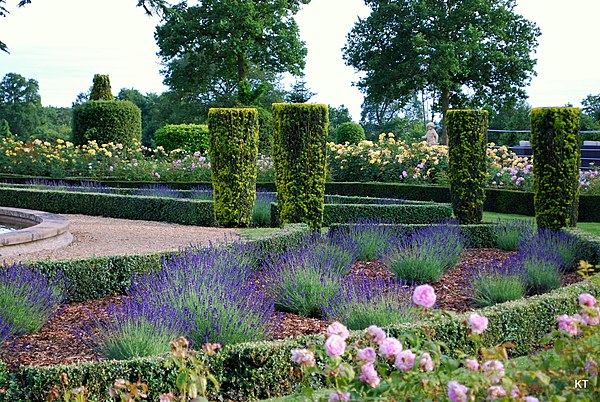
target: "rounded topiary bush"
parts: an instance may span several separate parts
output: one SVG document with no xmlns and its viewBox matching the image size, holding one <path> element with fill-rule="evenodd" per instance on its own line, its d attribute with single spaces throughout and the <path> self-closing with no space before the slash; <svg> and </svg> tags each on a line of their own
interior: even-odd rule
<svg viewBox="0 0 600 402">
<path fill-rule="evenodd" d="M 166 125 L 162 127 L 155 132 L 155 145 L 163 147 L 165 151 L 169 152 L 175 149 L 183 149 L 192 152 L 204 152 L 208 150 L 209 140 L 209 134 L 208 125 L 192 124 L 174 124 L 172 125 Z"/>
<path fill-rule="evenodd" d="M 337 143 L 342 144 L 346 142 L 353 144 L 357 144 L 366 138 L 364 129 L 361 125 L 353 122 L 345 122 L 337 127 Z"/>
<path fill-rule="evenodd" d="M 78 106 L 73 109 L 73 126 L 72 135 L 74 144 L 79 145 L 85 144 L 89 141 L 95 140 L 99 144 L 103 144 L 111 142 L 127 145 L 131 145 L 135 142 L 141 142 L 142 129 L 141 122 L 141 111 L 136 105 L 129 101 L 89 101 Z"/>
</svg>

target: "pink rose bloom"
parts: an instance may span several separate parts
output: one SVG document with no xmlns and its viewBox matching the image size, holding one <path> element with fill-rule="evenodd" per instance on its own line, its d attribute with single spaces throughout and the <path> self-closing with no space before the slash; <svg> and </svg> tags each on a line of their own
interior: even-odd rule
<svg viewBox="0 0 600 402">
<path fill-rule="evenodd" d="M 420 361 L 420 365 L 419 366 L 421 370 L 428 372 L 430 372 L 434 370 L 434 363 L 429 353 L 425 352 L 422 356 Z"/>
<path fill-rule="evenodd" d="M 380 379 L 378 374 L 373 364 L 369 363 L 361 366 L 361 374 L 359 377 L 360 381 L 369 385 L 373 388 L 380 384 Z"/>
<path fill-rule="evenodd" d="M 565 314 L 557 317 L 558 325 L 558 330 L 566 332 L 571 336 L 576 336 L 578 332 L 577 325 L 578 320 L 576 317 L 572 317 Z"/>
<path fill-rule="evenodd" d="M 410 350 L 406 349 L 397 354 L 395 359 L 394 366 L 403 371 L 408 371 L 412 369 L 414 365 L 416 355 Z"/>
<path fill-rule="evenodd" d="M 427 308 L 431 308 L 435 304 L 436 298 L 435 292 L 432 286 L 425 284 L 427 285 L 422 285 L 418 286 L 414 289 L 413 296 L 413 302 L 417 305 Z"/>
<path fill-rule="evenodd" d="M 593 308 L 597 301 L 593 295 L 585 293 L 586 294 L 580 294 L 578 298 L 579 300 L 579 304 L 582 306 L 588 307 L 589 308 Z"/>
<path fill-rule="evenodd" d="M 517 398 L 520 394 L 521 393 L 520 390 L 517 385 L 513 385 L 513 387 L 511 391 L 511 395 L 513 398 Z"/>
<path fill-rule="evenodd" d="M 487 391 L 487 396 L 486 400 L 491 401 L 495 400 L 507 395 L 506 391 L 500 386 L 490 386 Z"/>
<path fill-rule="evenodd" d="M 374 363 L 376 359 L 376 351 L 371 347 L 366 347 L 368 348 L 361 349 L 358 353 L 356 357 L 357 360 L 360 361 L 367 363 Z"/>
<path fill-rule="evenodd" d="M 345 352 L 346 346 L 346 342 L 340 336 L 336 335 L 332 335 L 325 341 L 325 348 L 326 352 L 329 357 L 341 356 Z"/>
<path fill-rule="evenodd" d="M 482 367 L 485 377 L 489 378 L 492 383 L 498 383 L 505 374 L 504 366 L 503 363 L 498 360 L 490 360 L 483 363 Z"/>
<path fill-rule="evenodd" d="M 344 340 L 346 340 L 349 336 L 350 335 L 348 329 L 342 324 L 338 322 L 333 322 L 332 324 L 328 326 L 327 331 L 328 336 L 334 335 L 338 335 L 339 336 Z"/>
<path fill-rule="evenodd" d="M 296 349 L 292 351 L 292 361 L 304 367 L 314 367 L 316 363 L 315 364 L 315 359 L 314 354 L 310 351 L 306 349 Z"/>
<path fill-rule="evenodd" d="M 467 402 L 467 396 L 468 388 L 456 381 L 450 381 L 448 384 L 448 398 L 453 402 Z"/>
<path fill-rule="evenodd" d="M 600 324 L 600 307 L 593 310 L 592 309 L 591 315 L 589 312 L 585 312 L 582 317 L 582 322 L 589 326 L 596 326 Z"/>
<path fill-rule="evenodd" d="M 372 325 L 367 328 L 366 333 L 366 337 L 370 340 L 377 344 L 379 344 L 386 338 L 386 334 L 384 330 L 377 326 L 373 325 Z"/>
<path fill-rule="evenodd" d="M 480 334 L 484 332 L 487 328 L 488 324 L 488 320 L 486 316 L 481 316 L 476 313 L 474 313 L 469 316 L 468 321 L 469 326 L 470 324 L 471 330 L 472 332 L 476 334 Z"/>
<path fill-rule="evenodd" d="M 533 396 L 527 396 L 523 398 L 523 402 L 540 402 L 539 399 Z"/>
<path fill-rule="evenodd" d="M 464 366 L 469 369 L 475 371 L 479 370 L 479 364 L 477 360 L 473 359 L 466 359 L 464 363 Z"/>
<path fill-rule="evenodd" d="M 350 393 L 339 391 L 330 394 L 329 397 L 328 402 L 333 402 L 350 401 L 350 397 L 351 397 Z"/>
<path fill-rule="evenodd" d="M 394 360 L 397 354 L 402 351 L 402 344 L 395 338 L 386 338 L 380 343 L 379 347 L 379 351 L 381 355 L 385 358 L 389 360 Z"/>
</svg>

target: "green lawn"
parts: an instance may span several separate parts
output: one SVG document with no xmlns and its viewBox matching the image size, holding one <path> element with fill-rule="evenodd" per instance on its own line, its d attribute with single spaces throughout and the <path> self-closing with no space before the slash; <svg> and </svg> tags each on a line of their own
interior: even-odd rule
<svg viewBox="0 0 600 402">
<path fill-rule="evenodd" d="M 535 218 L 531 216 L 512 214 L 506 214 L 491 212 L 483 212 L 483 222 L 494 222 L 500 219 L 506 220 L 511 219 L 518 219 L 535 220 Z M 600 222 L 577 222 L 577 228 L 584 231 L 591 233 L 597 236 L 600 236 Z"/>
</svg>

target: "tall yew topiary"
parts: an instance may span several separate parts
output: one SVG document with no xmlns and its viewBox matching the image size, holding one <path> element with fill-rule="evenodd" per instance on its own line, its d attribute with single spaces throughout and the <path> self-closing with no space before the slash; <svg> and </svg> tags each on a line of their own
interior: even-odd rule
<svg viewBox="0 0 600 402">
<path fill-rule="evenodd" d="M 101 100 L 110 101 L 114 100 L 111 90 L 110 80 L 108 75 L 95 74 L 93 80 L 93 86 L 91 91 L 89 100 L 93 101 L 96 100 Z"/>
<path fill-rule="evenodd" d="M 253 208 L 256 196 L 256 188 L 259 130 L 258 110 L 252 108 L 210 108 L 208 115 L 209 143 L 209 154 L 211 165 L 215 207 L 215 217 L 218 224 L 228 227 L 248 227 L 252 222 Z"/>
<path fill-rule="evenodd" d="M 450 184 L 451 200 L 455 217 L 463 224 L 472 224 L 481 222 L 485 197 L 485 185 L 487 168 L 486 151 L 486 135 L 488 124 L 488 112 L 484 110 L 449 110 L 446 115 L 449 151 L 449 169 L 448 173 Z"/>
<path fill-rule="evenodd" d="M 328 106 L 321 104 L 273 104 L 274 139 L 273 144 L 273 156 L 275 167 L 275 178 L 281 223 L 293 223 L 302 222 L 308 224 L 314 231 L 322 226 L 324 206 L 326 151 L 326 145 L 328 129 Z"/>
<path fill-rule="evenodd" d="M 580 113 L 578 108 L 562 107 L 553 108 L 535 108 L 531 110 L 531 142 L 533 150 L 533 172 L 534 206 L 537 226 L 556 230 L 566 226 L 575 226 L 577 221 L 579 197 L 579 172 L 580 158 L 579 139 Z"/>
</svg>

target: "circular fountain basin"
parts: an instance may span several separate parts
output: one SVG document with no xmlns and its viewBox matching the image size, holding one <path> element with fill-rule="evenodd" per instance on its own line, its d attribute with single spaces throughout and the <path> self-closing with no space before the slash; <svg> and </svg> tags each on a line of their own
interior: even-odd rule
<svg viewBox="0 0 600 402">
<path fill-rule="evenodd" d="M 71 243 L 73 239 L 72 235 L 69 230 L 69 221 L 62 216 L 41 211 L 4 207 L 0 207 L 0 223 L 10 227 L 14 227 L 18 229 L 16 230 L 0 233 L 0 256 L 9 256 L 28 253 L 43 250 L 59 248 L 67 245 Z"/>
</svg>

